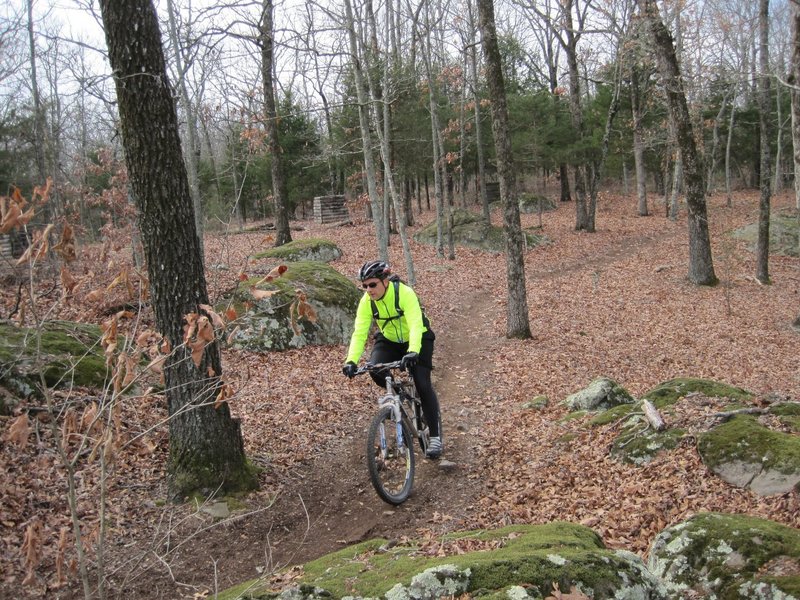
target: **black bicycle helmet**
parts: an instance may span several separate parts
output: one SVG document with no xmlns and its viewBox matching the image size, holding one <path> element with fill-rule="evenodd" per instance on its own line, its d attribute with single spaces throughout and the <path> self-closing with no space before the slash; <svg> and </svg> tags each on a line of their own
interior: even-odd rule
<svg viewBox="0 0 800 600">
<path fill-rule="evenodd" d="M 360 282 L 371 278 L 385 279 L 391 272 L 389 265 L 385 261 L 378 260 L 374 261 L 370 261 L 365 263 L 361 268 L 358 275 Z"/>
</svg>

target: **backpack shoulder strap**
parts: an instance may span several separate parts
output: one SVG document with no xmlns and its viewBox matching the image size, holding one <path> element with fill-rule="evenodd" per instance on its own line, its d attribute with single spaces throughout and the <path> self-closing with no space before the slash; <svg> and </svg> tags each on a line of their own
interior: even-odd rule
<svg viewBox="0 0 800 600">
<path fill-rule="evenodd" d="M 390 279 L 394 287 L 395 297 L 395 304 L 396 316 L 390 317 L 386 319 L 380 317 L 376 303 L 372 300 L 370 300 L 373 317 L 376 321 L 379 320 L 389 321 L 404 316 L 404 311 L 400 308 L 399 297 L 399 289 L 400 281 L 399 277 L 393 276 Z"/>
</svg>

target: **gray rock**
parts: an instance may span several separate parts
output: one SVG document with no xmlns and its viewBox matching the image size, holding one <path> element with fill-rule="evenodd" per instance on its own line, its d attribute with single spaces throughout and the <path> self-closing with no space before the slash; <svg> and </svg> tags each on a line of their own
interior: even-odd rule
<svg viewBox="0 0 800 600">
<path fill-rule="evenodd" d="M 794 578 L 783 573 L 768 573 L 768 565 L 776 559 L 783 558 L 794 563 L 800 558 L 800 531 L 768 520 L 742 515 L 704 513 L 659 532 L 649 550 L 648 567 L 654 576 L 661 578 L 671 597 L 679 598 L 683 592 L 691 590 L 705 598 L 791 598 L 790 589 L 794 589 Z M 766 577 L 769 583 L 760 580 Z"/>
<path fill-rule="evenodd" d="M 234 347 L 257 351 L 272 351 L 303 347 L 307 345 L 346 344 L 351 335 L 355 313 L 361 294 L 354 284 L 325 263 L 317 262 L 296 262 L 287 264 L 287 272 L 272 281 L 256 285 L 257 289 L 277 292 L 270 297 L 257 299 L 253 296 L 252 289 L 258 278 L 243 282 L 234 294 L 233 303 L 239 313 L 238 327 L 230 337 L 230 342 Z M 298 291 L 305 295 L 306 301 L 316 314 L 314 318 L 298 317 Z"/>
<path fill-rule="evenodd" d="M 584 389 L 567 397 L 564 403 L 570 410 L 575 411 L 581 410 L 590 411 L 606 410 L 621 404 L 632 404 L 636 401 L 624 388 L 609 378 L 602 377 L 594 380 Z"/>
</svg>

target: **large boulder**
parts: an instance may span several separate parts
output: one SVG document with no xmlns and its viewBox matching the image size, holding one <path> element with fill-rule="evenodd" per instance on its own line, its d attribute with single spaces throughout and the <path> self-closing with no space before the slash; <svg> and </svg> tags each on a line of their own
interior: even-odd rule
<svg viewBox="0 0 800 600">
<path fill-rule="evenodd" d="M 255 351 L 269 351 L 303 347 L 310 344 L 344 344 L 348 342 L 351 334 L 356 310 L 361 293 L 354 284 L 327 264 L 321 262 L 302 261 L 288 263 L 286 271 L 280 276 L 268 282 L 259 283 L 259 277 L 241 283 L 230 300 L 239 314 L 237 327 L 229 338 L 232 346 Z M 274 292 L 267 297 L 257 292 Z M 311 310 L 301 309 L 304 305 L 309 306 Z M 224 306 L 218 308 L 224 312 Z"/>
<path fill-rule="evenodd" d="M 800 224 L 795 210 L 783 212 L 775 212 L 770 215 L 769 235 L 770 253 L 797 257 L 800 252 L 799 234 L 800 230 Z M 758 223 L 752 223 L 734 231 L 733 237 L 746 241 L 754 252 L 758 236 Z"/>
<path fill-rule="evenodd" d="M 679 427 L 670 426 L 668 421 L 666 430 L 658 431 L 648 427 L 642 414 L 641 403 L 635 404 L 624 404 L 608 410 L 592 419 L 591 425 L 603 425 L 621 419 L 626 419 L 611 447 L 610 454 L 626 463 L 641 465 L 651 462 L 659 452 L 674 449 L 684 438 L 686 431 Z M 640 399 L 650 401 L 657 409 L 669 411 L 671 406 L 690 394 L 699 395 L 709 398 L 724 398 L 734 402 L 733 406 L 749 402 L 754 395 L 743 389 L 715 381 L 697 378 L 676 378 L 661 383 L 644 394 Z"/>
<path fill-rule="evenodd" d="M 342 256 L 342 251 L 337 245 L 330 241 L 318 238 L 306 238 L 292 241 L 286 244 L 257 253 L 251 257 L 251 261 L 288 262 L 304 261 L 323 262 L 327 263 L 336 260 Z"/>
<path fill-rule="evenodd" d="M 65 321 L 45 321 L 39 329 L 17 327 L 6 323 L 0 323 L 0 385 L 19 398 L 39 396 L 42 382 L 49 387 L 85 386 L 100 387 L 104 385 L 107 375 L 106 362 L 100 343 L 102 335 L 99 326 Z"/>
<path fill-rule="evenodd" d="M 799 408 L 796 403 L 771 407 L 769 413 L 773 415 L 772 420 L 768 416 L 760 419 L 748 414 L 740 414 L 702 434 L 698 441 L 698 450 L 706 467 L 730 484 L 739 487 L 748 487 L 759 495 L 783 494 L 797 488 L 800 483 L 800 437 L 797 430 L 787 432 L 782 429 L 792 428 L 791 423 L 798 423 L 792 412 Z M 782 422 L 773 416 L 782 414 L 790 418 Z"/>
<path fill-rule="evenodd" d="M 597 600 L 611 599 L 654 600 L 667 598 L 661 583 L 651 575 L 640 558 L 630 552 L 606 549 L 595 531 L 573 523 L 556 522 L 543 525 L 512 526 L 490 531 L 473 531 L 449 535 L 442 542 L 442 548 L 449 555 L 441 557 L 421 551 L 416 543 L 392 544 L 383 539 L 372 540 L 334 552 L 304 565 L 300 575 L 291 581 L 292 589 L 269 595 L 270 580 L 248 582 L 220 594 L 220 600 L 239 598 L 381 598 L 403 600 L 471 596 L 527 598 L 545 598 L 559 590 L 566 595 L 572 590 Z"/>
<path fill-rule="evenodd" d="M 505 252 L 505 235 L 502 227 L 487 224 L 483 216 L 463 209 L 452 209 L 452 223 L 454 243 L 461 246 L 471 247 L 483 250 L 498 252 Z M 437 243 L 437 224 L 435 220 L 416 233 L 414 237 L 417 241 L 431 245 Z M 525 242 L 528 248 L 532 248 L 536 246 L 547 242 L 547 237 L 524 232 Z"/>
<path fill-rule="evenodd" d="M 648 552 L 648 567 L 653 574 L 661 579 L 673 598 L 778 599 L 788 600 L 800 598 L 800 579 L 797 574 L 800 563 L 800 530 L 770 521 L 745 515 L 703 513 L 666 529 L 657 535 Z"/>
<path fill-rule="evenodd" d="M 548 212 L 556 209 L 556 202 L 549 198 L 539 194 L 524 193 L 520 194 L 519 203 L 520 212 L 524 214 L 535 214 L 539 212 Z"/>
</svg>

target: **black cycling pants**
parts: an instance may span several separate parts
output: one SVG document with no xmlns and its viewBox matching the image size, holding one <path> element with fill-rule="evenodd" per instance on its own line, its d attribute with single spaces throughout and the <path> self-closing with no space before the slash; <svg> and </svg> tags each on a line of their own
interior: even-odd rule
<svg viewBox="0 0 800 600">
<path fill-rule="evenodd" d="M 430 436 L 435 437 L 441 435 L 439 401 L 431 382 L 432 360 L 434 341 L 423 337 L 417 365 L 411 369 L 411 374 L 419 394 L 424 415 L 429 427 Z M 375 339 L 370 359 L 371 363 L 384 363 L 399 360 L 408 352 L 408 344 L 391 342 L 379 334 Z M 379 387 L 385 388 L 385 373 L 370 373 L 372 378 Z"/>
</svg>

